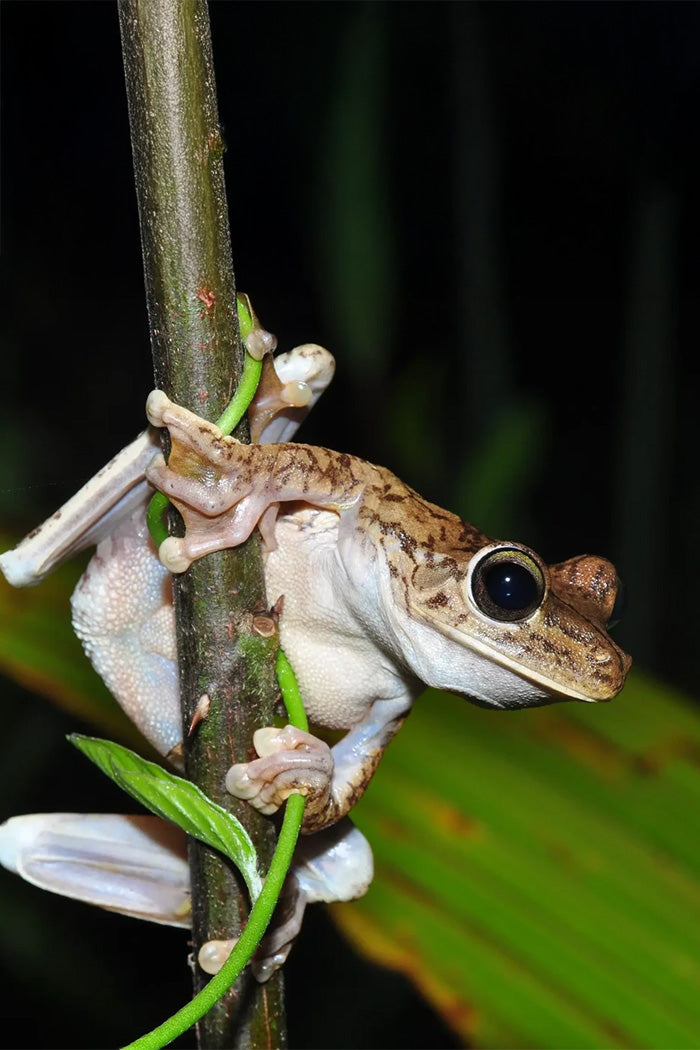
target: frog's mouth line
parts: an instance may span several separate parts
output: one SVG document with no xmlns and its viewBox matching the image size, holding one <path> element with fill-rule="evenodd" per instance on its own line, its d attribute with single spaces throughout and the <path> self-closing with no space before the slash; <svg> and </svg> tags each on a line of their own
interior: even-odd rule
<svg viewBox="0 0 700 1050">
<path fill-rule="evenodd" d="M 524 667 L 498 650 L 484 643 L 471 638 L 467 639 L 457 631 L 443 624 L 442 628 L 449 637 L 524 680 L 540 688 L 555 700 L 575 700 L 587 703 L 608 702 L 614 697 L 610 696 L 600 697 L 591 697 L 571 687 L 558 683 L 534 670 Z"/>
<path fill-rule="evenodd" d="M 595 698 L 586 695 L 579 691 L 555 682 L 545 676 L 512 661 L 500 653 L 487 647 L 477 644 L 472 647 L 522 679 L 541 688 L 554 699 L 573 700 L 590 703 L 608 702 L 612 697 Z"/>
<path fill-rule="evenodd" d="M 549 694 L 554 698 L 559 698 L 565 700 L 575 700 L 587 703 L 594 703 L 609 702 L 613 697 L 604 697 L 594 698 L 567 687 L 555 684 L 545 677 L 534 672 L 524 671 L 519 667 L 512 666 L 506 661 L 501 661 L 501 666 L 506 666 L 520 677 L 536 685 L 540 685 Z"/>
</svg>

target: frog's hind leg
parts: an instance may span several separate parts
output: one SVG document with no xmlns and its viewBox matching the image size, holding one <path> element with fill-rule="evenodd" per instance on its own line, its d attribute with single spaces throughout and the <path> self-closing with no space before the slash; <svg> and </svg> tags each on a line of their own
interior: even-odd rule
<svg viewBox="0 0 700 1050">
<path fill-rule="evenodd" d="M 54 813 L 17 816 L 0 825 L 0 864 L 43 889 L 127 915 L 159 923 L 183 927 L 191 926 L 190 877 L 184 832 L 158 817 L 96 814 Z M 352 900 L 365 894 L 373 877 L 373 862 L 370 847 L 363 835 L 347 819 L 328 830 L 299 840 L 294 859 L 270 926 L 250 964 L 257 979 L 263 983 L 283 964 L 299 931 L 307 902 Z M 204 944 L 199 954 L 207 973 L 219 970 L 235 942 L 211 942 Z"/>
<path fill-rule="evenodd" d="M 184 927 L 191 926 L 190 877 L 184 833 L 175 825 L 151 815 L 124 815 L 79 813 L 48 813 L 12 817 L 0 826 L 0 865 L 42 889 L 124 914 L 158 923 Z"/>
<path fill-rule="evenodd" d="M 182 739 L 175 646 L 175 633 L 171 579 L 160 562 L 146 527 L 145 512 L 152 490 L 145 477 L 145 469 L 159 447 L 157 431 L 150 429 L 121 451 L 57 512 L 16 547 L 0 557 L 0 567 L 12 585 L 23 586 L 40 582 L 51 570 L 77 552 L 97 542 L 97 550 L 72 595 L 73 626 L 91 662 L 126 713 L 162 755 L 168 755 Z"/>
<path fill-rule="evenodd" d="M 95 669 L 131 720 L 158 751 L 178 764 L 182 733 L 176 647 L 176 639 L 171 577 L 159 560 L 141 510 L 123 522 L 99 544 L 71 599 L 74 629 Z"/>
<path fill-rule="evenodd" d="M 306 905 L 315 902 L 349 901 L 364 895 L 371 884 L 373 873 L 373 859 L 370 846 L 365 837 L 346 817 L 336 825 L 314 835 L 303 836 L 299 839 L 292 864 L 270 926 L 250 964 L 257 981 L 264 982 L 285 962 L 301 926 Z"/>
</svg>

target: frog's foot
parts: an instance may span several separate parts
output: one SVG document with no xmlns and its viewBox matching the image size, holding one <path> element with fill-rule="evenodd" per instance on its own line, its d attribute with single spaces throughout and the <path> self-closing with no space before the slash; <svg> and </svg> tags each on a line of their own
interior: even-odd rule
<svg viewBox="0 0 700 1050">
<path fill-rule="evenodd" d="M 308 899 L 292 868 L 286 879 L 276 905 L 272 920 L 250 963 L 252 972 L 259 982 L 264 983 L 283 965 L 291 950 L 294 941 L 300 931 Z"/>
<path fill-rule="evenodd" d="M 264 359 L 262 377 L 249 411 L 252 442 L 260 443 L 277 443 L 289 441 L 298 427 L 331 381 L 335 368 L 334 358 L 327 350 L 316 344 L 304 344 L 273 359 L 269 356 Z"/>
<path fill-rule="evenodd" d="M 315 835 L 302 836 L 298 841 L 290 874 L 284 884 L 270 927 L 260 943 L 251 963 L 251 968 L 259 982 L 268 981 L 288 956 L 301 925 L 306 905 L 321 901 L 353 901 L 365 894 L 376 872 L 371 849 L 364 835 L 347 818 Z"/>
<path fill-rule="evenodd" d="M 283 889 L 270 926 L 259 946 L 251 963 L 253 973 L 260 983 L 266 981 L 285 961 L 301 926 L 306 905 L 310 903 L 346 901 L 357 899 L 366 893 L 372 881 L 374 870 L 371 847 L 364 836 L 347 817 L 339 823 L 316 834 L 300 838 L 295 852 L 293 864 Z"/>
<path fill-rule="evenodd" d="M 252 762 L 237 764 L 230 768 L 226 777 L 226 788 L 232 794 L 251 803 L 259 812 L 273 814 L 292 793 L 300 793 L 306 797 L 303 830 L 317 830 L 337 819 L 331 791 L 334 767 L 333 756 L 329 745 L 310 734 L 287 724 L 282 730 L 272 727 L 257 730 L 253 739 L 255 749 L 260 757 Z"/>
<path fill-rule="evenodd" d="M 159 547 L 161 563 L 172 573 L 184 572 L 191 563 L 207 554 L 243 543 L 262 519 L 268 546 L 274 546 L 275 495 L 266 481 L 276 454 L 256 446 L 244 446 L 232 437 L 223 436 L 219 428 L 169 400 L 163 392 L 156 390 L 151 393 L 147 402 L 147 414 L 155 425 L 168 427 L 171 439 L 171 453 L 167 465 L 162 454 L 155 456 L 147 471 L 149 481 L 172 501 L 185 519 L 186 537 L 169 537 Z"/>
<path fill-rule="evenodd" d="M 284 963 L 300 930 L 308 901 L 295 876 L 290 871 L 277 902 L 270 926 L 249 963 L 256 979 L 261 983 L 266 982 Z M 211 940 L 203 943 L 197 955 L 197 962 L 204 972 L 211 975 L 218 973 L 228 958 L 237 942 L 237 938 Z"/>
<path fill-rule="evenodd" d="M 146 403 L 146 414 L 149 421 L 153 426 L 160 428 L 165 427 L 172 428 L 171 437 L 175 439 L 183 434 L 183 441 L 194 448 L 196 440 L 188 441 L 188 432 L 191 428 L 194 421 L 202 425 L 201 433 L 206 433 L 215 438 L 222 438 L 222 433 L 219 427 L 183 407 L 173 403 L 161 389 L 154 389 L 149 394 Z"/>
<path fill-rule="evenodd" d="M 334 826 L 316 834 L 303 837 L 298 841 L 293 861 L 268 929 L 251 961 L 251 969 L 258 981 L 265 982 L 283 965 L 299 932 L 307 903 L 347 901 L 363 896 L 371 884 L 373 873 L 373 860 L 370 845 L 360 831 L 346 818 Z M 208 974 L 219 971 L 236 941 L 208 941 L 200 950 L 198 957 L 200 964 Z"/>
<path fill-rule="evenodd" d="M 276 550 L 275 525 L 279 509 L 277 504 L 266 505 L 265 500 L 253 498 L 240 502 L 226 519 L 210 518 L 180 503 L 173 496 L 173 500 L 187 523 L 186 535 L 182 537 L 169 536 L 161 544 L 158 550 L 158 556 L 162 565 L 171 573 L 178 574 L 186 571 L 193 562 L 208 554 L 224 549 L 235 547 L 246 540 L 257 526 L 261 534 L 264 551 Z"/>
</svg>

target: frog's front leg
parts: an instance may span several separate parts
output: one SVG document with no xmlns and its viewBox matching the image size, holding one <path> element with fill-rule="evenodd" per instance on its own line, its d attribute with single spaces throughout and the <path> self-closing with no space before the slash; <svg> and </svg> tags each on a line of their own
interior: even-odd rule
<svg viewBox="0 0 700 1050">
<path fill-rule="evenodd" d="M 259 757 L 252 762 L 233 765 L 226 776 L 226 789 L 267 815 L 275 812 L 293 792 L 301 793 L 307 798 L 302 828 L 303 833 L 315 832 L 335 823 L 347 814 L 360 798 L 373 775 L 387 745 L 403 723 L 411 706 L 412 697 L 402 696 L 398 698 L 375 700 L 366 718 L 350 730 L 343 739 L 332 748 L 317 737 L 288 725 L 282 729 L 270 727 L 258 730 L 254 736 L 254 745 Z"/>
<path fill-rule="evenodd" d="M 365 482 L 350 468 L 350 457 L 305 445 L 243 445 L 231 437 L 223 436 L 218 427 L 170 401 L 162 391 L 156 390 L 149 395 L 146 408 L 149 421 L 155 426 L 168 428 L 171 440 L 171 452 L 167 465 L 162 454 L 155 457 L 147 469 L 148 480 L 172 501 L 186 522 L 185 537 L 170 537 L 161 544 L 158 555 L 170 572 L 181 573 L 194 561 L 208 554 L 242 544 L 258 525 L 268 549 L 274 549 L 274 523 L 279 503 L 302 501 L 335 511 L 351 508 L 361 497 Z"/>
</svg>

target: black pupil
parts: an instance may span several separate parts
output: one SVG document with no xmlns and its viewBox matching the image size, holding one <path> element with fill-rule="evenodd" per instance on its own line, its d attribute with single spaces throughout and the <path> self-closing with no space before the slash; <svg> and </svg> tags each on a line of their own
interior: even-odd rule
<svg viewBox="0 0 700 1050">
<path fill-rule="evenodd" d="M 538 585 L 531 572 L 518 563 L 509 561 L 501 561 L 487 569 L 483 578 L 483 583 L 487 593 L 495 605 L 502 609 L 510 611 L 518 611 L 526 608 L 536 601 L 538 593 Z"/>
</svg>

